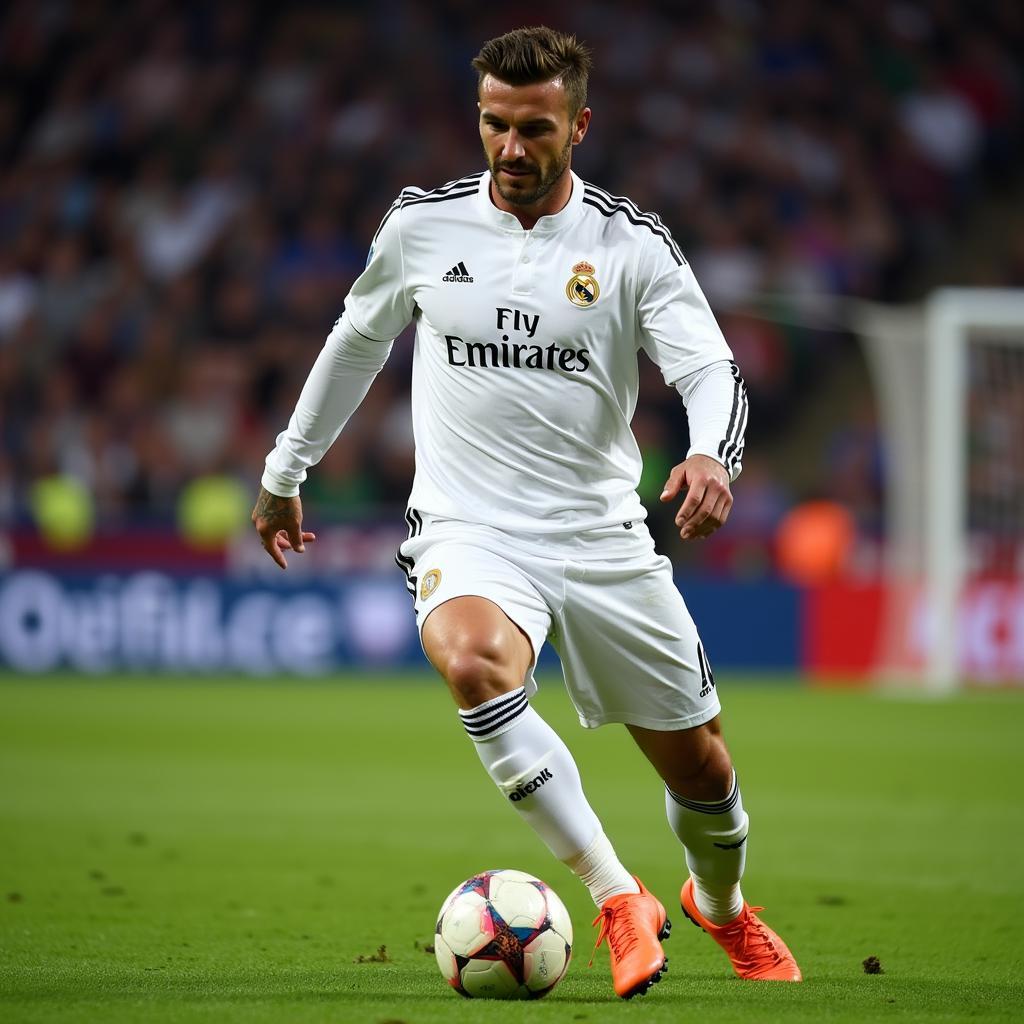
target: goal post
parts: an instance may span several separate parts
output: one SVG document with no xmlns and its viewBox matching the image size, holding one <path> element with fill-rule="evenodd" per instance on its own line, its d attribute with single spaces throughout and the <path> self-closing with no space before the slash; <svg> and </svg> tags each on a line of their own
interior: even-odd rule
<svg viewBox="0 0 1024 1024">
<path fill-rule="evenodd" d="M 873 377 L 887 465 L 885 571 L 888 596 L 878 670 L 891 677 L 916 678 L 937 694 L 953 690 L 969 675 L 1004 683 L 1024 680 L 1024 292 L 1016 289 L 943 288 L 932 293 L 920 307 L 894 307 L 857 302 L 853 315 Z M 1007 622 L 991 627 L 993 641 L 1004 645 L 1009 654 L 987 657 L 976 650 L 986 639 L 966 636 L 964 617 L 970 587 L 994 586 L 994 578 L 1002 576 Z M 1006 579 L 1017 583 L 1007 591 Z"/>
</svg>

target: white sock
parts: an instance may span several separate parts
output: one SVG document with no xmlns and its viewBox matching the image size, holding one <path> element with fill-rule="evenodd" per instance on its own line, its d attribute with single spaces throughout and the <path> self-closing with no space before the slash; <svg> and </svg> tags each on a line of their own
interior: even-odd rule
<svg viewBox="0 0 1024 1024">
<path fill-rule="evenodd" d="M 578 769 L 564 742 L 528 704 L 524 686 L 469 710 L 459 710 L 459 716 L 486 770 L 508 800 L 559 860 L 563 861 L 586 884 L 599 907 L 611 894 L 639 891 L 635 881 L 618 860 L 584 794 Z"/>
<path fill-rule="evenodd" d="M 743 809 L 737 778 L 734 771 L 731 792 L 724 800 L 716 802 L 700 802 L 683 797 L 666 788 L 666 811 L 671 828 L 684 846 L 687 865 L 694 884 L 694 899 L 701 914 L 717 925 L 725 924 L 737 917 L 744 906 L 740 883 L 744 868 L 749 819 Z"/>
<path fill-rule="evenodd" d="M 618 859 L 606 835 L 601 831 L 586 849 L 572 858 L 567 859 L 565 863 L 586 885 L 595 904 L 599 909 L 612 896 L 625 893 L 636 893 L 640 891 L 635 879 L 631 876 Z"/>
</svg>

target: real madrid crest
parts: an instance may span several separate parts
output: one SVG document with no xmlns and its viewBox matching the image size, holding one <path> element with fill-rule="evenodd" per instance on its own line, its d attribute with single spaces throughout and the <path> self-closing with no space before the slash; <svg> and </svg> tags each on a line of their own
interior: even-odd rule
<svg viewBox="0 0 1024 1024">
<path fill-rule="evenodd" d="M 581 261 L 572 267 L 572 276 L 566 284 L 566 294 L 569 300 L 575 305 L 582 308 L 588 308 L 596 302 L 600 293 L 600 288 L 594 276 L 595 268 L 589 262 Z"/>
<path fill-rule="evenodd" d="M 437 589 L 441 581 L 442 575 L 440 569 L 431 569 L 422 577 L 420 585 L 420 598 L 424 601 L 428 599 Z"/>
</svg>

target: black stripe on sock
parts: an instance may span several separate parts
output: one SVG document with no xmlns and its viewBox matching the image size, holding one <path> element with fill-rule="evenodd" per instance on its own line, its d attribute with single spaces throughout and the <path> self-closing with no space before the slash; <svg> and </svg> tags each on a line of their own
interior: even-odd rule
<svg viewBox="0 0 1024 1024">
<path fill-rule="evenodd" d="M 744 845 L 747 840 L 746 834 L 742 839 L 734 843 L 724 843 L 712 842 L 714 847 L 725 850 L 732 850 L 739 849 Z"/>
<path fill-rule="evenodd" d="M 691 800 L 681 796 L 666 786 L 666 790 L 674 802 L 688 810 L 713 815 L 726 813 L 734 808 L 739 799 L 739 791 L 738 780 L 734 779 L 733 787 L 728 797 L 722 801 L 714 803 L 710 803 Z"/>
<path fill-rule="evenodd" d="M 525 695 L 525 687 L 520 686 L 516 689 L 482 704 L 475 708 L 467 710 L 460 709 L 458 713 L 463 720 L 473 723 L 480 719 L 485 718 L 495 711 L 507 705 L 515 699 Z"/>
<path fill-rule="evenodd" d="M 510 721 L 525 711 L 528 705 L 524 686 L 508 694 L 470 711 L 459 710 L 460 719 L 467 732 L 472 736 L 484 736 Z"/>
<path fill-rule="evenodd" d="M 492 714 L 475 720 L 469 721 L 462 719 L 462 723 L 467 730 L 472 729 L 487 732 L 499 719 L 503 719 L 511 714 L 513 716 L 524 710 L 527 703 L 526 695 L 521 695 L 518 699 L 497 710 Z"/>
<path fill-rule="evenodd" d="M 493 720 L 487 720 L 472 724 L 463 722 L 465 730 L 473 739 L 485 738 L 524 713 L 528 708 L 529 704 L 524 694 L 519 702 L 511 705 L 495 715 Z"/>
</svg>

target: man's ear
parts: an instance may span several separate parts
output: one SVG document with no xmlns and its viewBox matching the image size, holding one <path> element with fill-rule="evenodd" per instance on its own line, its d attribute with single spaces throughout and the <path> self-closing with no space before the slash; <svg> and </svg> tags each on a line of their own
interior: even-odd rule
<svg viewBox="0 0 1024 1024">
<path fill-rule="evenodd" d="M 592 110 L 588 107 L 584 107 L 575 118 L 573 127 L 572 144 L 577 145 L 582 141 L 588 129 L 592 114 Z"/>
</svg>

